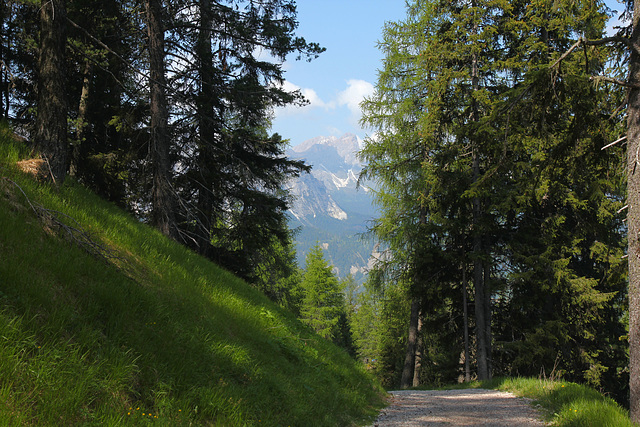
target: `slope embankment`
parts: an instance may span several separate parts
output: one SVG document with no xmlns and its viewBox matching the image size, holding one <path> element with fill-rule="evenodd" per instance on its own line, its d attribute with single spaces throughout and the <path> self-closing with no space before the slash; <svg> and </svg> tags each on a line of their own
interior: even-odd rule
<svg viewBox="0 0 640 427">
<path fill-rule="evenodd" d="M 10 142 L 6 131 L 0 144 L 0 419 L 11 425 L 292 425 L 349 425 L 366 423 L 381 404 L 381 390 L 363 368 L 340 349 L 321 338 L 246 283 L 162 235 L 71 180 L 58 190 L 13 166 L 21 159 L 20 146 Z"/>
</svg>

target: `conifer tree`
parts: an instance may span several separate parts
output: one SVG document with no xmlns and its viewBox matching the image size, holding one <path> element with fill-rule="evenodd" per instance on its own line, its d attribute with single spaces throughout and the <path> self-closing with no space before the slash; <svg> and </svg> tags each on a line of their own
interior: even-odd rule
<svg viewBox="0 0 640 427">
<path fill-rule="evenodd" d="M 467 253 L 473 266 L 477 369 L 480 379 L 492 376 L 492 303 L 508 304 L 509 293 L 504 293 L 512 263 L 517 263 L 519 258 L 512 241 L 517 231 L 524 230 L 517 221 L 531 217 L 523 212 L 530 201 L 522 197 L 523 186 L 541 184 L 535 178 L 544 176 L 535 160 L 551 149 L 555 151 L 557 163 L 568 162 L 571 157 L 564 147 L 573 144 L 593 144 L 597 138 L 585 138 L 579 131 L 569 101 L 553 98 L 561 77 L 548 71 L 548 62 L 572 45 L 580 34 L 601 35 L 606 17 L 601 5 L 571 2 L 539 3 L 498 1 L 442 2 L 420 0 L 409 3 L 407 21 L 388 24 L 381 44 L 386 56 L 374 96 L 364 102 L 364 123 L 372 126 L 376 133 L 367 143 L 361 154 L 368 165 L 363 176 L 377 180 L 380 188 L 377 199 L 382 208 L 382 215 L 373 228 L 377 235 L 390 245 L 394 259 L 408 270 L 422 265 L 422 277 L 435 277 L 429 284 L 415 287 L 424 295 L 447 286 L 432 265 L 450 265 L 449 270 L 456 272 L 459 258 Z M 568 192 L 580 198 L 575 211 L 592 222 L 578 225 L 592 243 L 602 238 L 589 233 L 601 227 L 605 230 L 615 230 L 616 219 L 610 216 L 615 200 L 607 208 L 608 216 L 588 217 L 590 195 L 576 189 Z M 591 277 L 610 277 L 610 264 L 597 272 L 571 270 L 577 282 L 592 284 L 582 288 L 572 287 L 575 297 L 601 308 L 609 289 L 595 287 Z M 530 96 L 533 87 L 546 88 L 545 98 L 538 101 L 530 119 L 539 126 L 540 133 L 533 137 L 517 125 L 521 119 L 514 108 Z M 603 58 L 589 54 L 586 66 L 577 60 L 570 71 L 581 77 L 566 77 L 573 83 L 584 82 L 603 65 Z M 594 179 L 601 183 L 608 179 L 598 165 L 595 170 L 578 172 L 578 182 Z M 614 252 L 619 244 L 619 234 L 614 231 L 604 245 Z M 551 276 L 534 283 L 538 292 L 543 292 Z M 586 248 L 579 257 L 594 262 L 594 255 Z M 603 126 L 596 134 L 604 139 L 612 127 Z M 562 261 L 557 259 L 555 274 L 562 274 Z M 554 132 L 564 132 L 565 141 L 554 139 Z M 550 213 L 552 218 L 561 215 L 556 204 Z M 596 163 L 616 161 L 600 156 Z M 570 331 L 574 336 L 587 329 Z M 619 188 L 612 184 L 610 191 L 617 192 Z M 427 219 L 422 227 L 421 214 Z M 588 109 L 589 102 L 579 104 Z M 593 110 L 601 108 L 595 101 Z M 437 311 L 431 302 L 430 311 Z"/>
<path fill-rule="evenodd" d="M 66 10 L 66 2 L 62 0 L 42 1 L 40 9 L 40 38 L 38 68 L 38 111 L 35 126 L 34 140 L 36 147 L 46 162 L 52 179 L 60 185 L 66 178 L 69 159 L 68 153 L 69 149 L 67 134 L 67 103 L 65 86 Z"/>
<path fill-rule="evenodd" d="M 305 271 L 302 278 L 301 286 L 304 293 L 301 309 L 301 319 L 309 325 L 320 335 L 335 342 L 339 342 L 343 339 L 340 322 L 342 318 L 346 315 L 343 292 L 340 282 L 332 271 L 332 268 L 325 259 L 320 245 L 316 245 L 310 249 L 306 257 Z"/>
<path fill-rule="evenodd" d="M 145 0 L 149 56 L 150 122 L 150 147 L 153 178 L 152 197 L 152 213 L 154 225 L 164 234 L 177 240 L 178 234 L 176 216 L 176 195 L 173 185 L 173 165 L 170 158 L 170 148 L 172 144 L 168 127 L 169 115 L 168 96 L 166 88 L 165 67 L 165 33 L 166 29 L 164 8 L 161 0 Z"/>
<path fill-rule="evenodd" d="M 628 212 L 627 221 L 628 225 L 629 293 L 629 343 L 630 407 L 631 420 L 636 423 L 640 423 L 640 254 L 640 173 L 638 169 L 638 152 L 640 152 L 640 53 L 638 49 L 640 42 L 640 2 L 633 1 L 632 27 L 630 37 L 629 82 L 632 86 L 629 91 L 628 104 L 627 133 L 627 200 Z"/>
</svg>

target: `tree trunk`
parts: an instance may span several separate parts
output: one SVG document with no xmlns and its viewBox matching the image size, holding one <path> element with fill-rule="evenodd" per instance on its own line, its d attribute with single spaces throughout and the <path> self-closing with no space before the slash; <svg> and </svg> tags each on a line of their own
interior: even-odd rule
<svg viewBox="0 0 640 427">
<path fill-rule="evenodd" d="M 491 310 L 486 303 L 488 297 L 484 281 L 483 257 L 484 253 L 482 232 L 480 222 L 483 215 L 480 196 L 475 195 L 472 202 L 473 208 L 472 228 L 473 236 L 473 259 L 474 273 L 473 277 L 475 290 L 475 307 L 478 377 L 481 380 L 491 379 L 490 360 L 490 331 L 488 327 L 490 320 L 486 313 Z M 473 185 L 477 183 L 480 178 L 480 163 L 479 142 L 476 137 L 472 136 L 472 165 Z M 479 91 L 479 64 L 478 53 L 473 51 L 471 61 L 471 80 L 472 92 Z M 479 120 L 479 114 L 477 102 L 473 97 L 471 108 L 471 122 L 476 124 Z M 472 30 L 473 35 L 478 33 L 477 23 Z M 471 6 L 475 9 L 477 3 L 473 1 Z"/>
<path fill-rule="evenodd" d="M 168 128 L 168 108 L 165 90 L 164 43 L 164 33 L 161 0 L 146 0 L 145 3 L 148 22 L 149 58 L 150 82 L 151 159 L 153 176 L 152 202 L 153 212 L 153 223 L 164 235 L 177 239 L 177 229 L 175 217 L 175 195 L 172 188 L 172 167 L 170 159 L 170 142 Z"/>
<path fill-rule="evenodd" d="M 422 318 L 419 314 L 418 318 L 417 335 L 417 340 L 416 347 L 414 368 L 413 381 L 412 383 L 413 387 L 418 387 L 420 384 L 420 375 L 422 363 L 422 357 L 423 353 L 421 332 L 422 330 Z"/>
<path fill-rule="evenodd" d="M 80 160 L 80 145 L 84 142 L 85 136 L 85 130 L 87 123 L 88 106 L 89 102 L 92 67 L 90 60 L 86 60 L 84 71 L 83 82 L 78 109 L 76 140 L 73 144 L 70 165 L 70 176 L 76 176 L 78 169 L 78 164 Z"/>
<path fill-rule="evenodd" d="M 408 338 L 404 364 L 403 367 L 400 386 L 403 389 L 409 388 L 413 381 L 418 335 L 419 314 L 421 302 L 419 298 L 413 297 L 411 305 L 411 309 Z"/>
<path fill-rule="evenodd" d="M 484 332 L 485 334 L 484 338 L 485 342 L 487 358 L 487 379 L 492 379 L 492 313 L 491 290 L 490 281 L 491 283 L 491 263 L 484 261 L 484 288 L 483 286 L 484 293 L 484 308 L 485 312 L 484 316 L 485 322 Z"/>
<path fill-rule="evenodd" d="M 52 180 L 58 184 L 62 183 L 66 176 L 68 165 L 68 156 L 69 147 L 67 139 L 67 106 L 64 82 L 66 77 L 64 71 L 66 35 L 65 33 L 66 9 L 64 0 L 41 1 L 40 18 L 41 31 L 39 61 L 38 94 L 38 108 L 35 127 L 34 139 L 36 148 L 48 164 Z"/>
<path fill-rule="evenodd" d="M 487 325 L 485 301 L 486 302 L 483 264 L 481 259 L 482 251 L 481 236 L 474 236 L 474 277 L 475 299 L 476 342 L 477 346 L 476 356 L 477 362 L 478 380 L 485 380 L 490 379 L 489 358 L 486 325 Z M 473 212 L 477 212 L 476 207 Z"/>
<path fill-rule="evenodd" d="M 0 77 L 0 118 L 5 116 L 5 105 L 4 100 L 5 96 L 5 92 L 8 92 L 8 82 L 4 82 L 7 76 L 6 68 L 7 69 L 9 65 L 8 55 L 9 49 L 5 50 L 5 46 L 1 31 L 6 26 L 5 21 L 9 21 L 9 16 L 8 5 L 4 4 L 0 4 Z M 7 31 L 6 37 L 7 41 L 7 48 L 9 45 L 8 41 L 9 37 L 8 30 Z M 8 102 L 7 104 L 7 111 L 8 109 Z"/>
<path fill-rule="evenodd" d="M 627 180 L 628 214 L 627 218 L 628 230 L 629 305 L 629 323 L 630 415 L 633 422 L 640 423 L 640 239 L 640 106 L 640 90 L 632 87 L 629 92 L 628 107 L 627 161 L 628 165 Z M 636 85 L 640 84 L 640 56 L 635 50 L 631 48 L 629 82 Z M 635 1 L 634 5 L 633 26 L 631 41 L 636 47 L 640 42 L 640 1 Z"/>
<path fill-rule="evenodd" d="M 198 252 L 205 256 L 210 257 L 213 208 L 214 203 L 211 167 L 214 167 L 211 154 L 215 131 L 213 124 L 213 101 L 214 97 L 212 85 L 213 81 L 213 53 L 211 45 L 212 28 L 211 7 L 211 0 L 201 0 L 199 5 L 200 23 L 198 38 L 197 53 L 199 61 L 199 95 L 197 99 L 197 117 L 199 132 L 199 150 L 197 163 L 199 171 L 199 186 L 197 206 L 198 225 L 197 236 Z"/>
<path fill-rule="evenodd" d="M 466 264 L 463 264 L 462 275 L 463 308 L 464 337 L 464 362 L 465 382 L 471 382 L 470 367 L 469 337 L 468 307 L 467 298 L 467 285 L 466 268 Z"/>
</svg>

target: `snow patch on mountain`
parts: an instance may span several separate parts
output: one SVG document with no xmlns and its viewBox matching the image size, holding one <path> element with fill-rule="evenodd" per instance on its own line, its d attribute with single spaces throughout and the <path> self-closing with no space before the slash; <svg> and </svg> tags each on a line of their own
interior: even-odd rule
<svg viewBox="0 0 640 427">
<path fill-rule="evenodd" d="M 287 151 L 288 157 L 297 160 L 303 160 L 312 167 L 311 172 L 303 174 L 289 183 L 288 188 L 294 199 L 289 211 L 292 218 L 291 228 L 299 228 L 296 238 L 298 261 L 303 267 L 306 253 L 311 246 L 320 242 L 328 259 L 342 278 L 350 273 L 361 283 L 368 269 L 373 249 L 373 242 L 362 239 L 362 233 L 366 232 L 367 224 L 376 214 L 372 202 L 372 194 L 369 187 L 362 184 L 358 185 L 358 177 L 363 167 L 357 156 L 358 152 L 362 145 L 362 140 L 354 134 L 346 134 L 340 137 L 318 137 L 303 142 Z"/>
</svg>

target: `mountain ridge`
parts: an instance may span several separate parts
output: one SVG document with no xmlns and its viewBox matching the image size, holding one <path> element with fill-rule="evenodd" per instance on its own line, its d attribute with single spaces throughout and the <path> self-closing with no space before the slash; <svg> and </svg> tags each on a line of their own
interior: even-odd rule
<svg viewBox="0 0 640 427">
<path fill-rule="evenodd" d="M 297 229 L 296 242 L 298 263 L 303 266 L 306 254 L 312 245 L 321 244 L 329 261 L 334 265 L 335 272 L 342 278 L 350 274 L 359 282 L 364 281 L 370 256 L 373 250 L 373 243 L 363 238 L 367 231 L 366 223 L 375 216 L 375 209 L 372 203 L 372 194 L 369 187 L 358 184 L 358 178 L 363 166 L 356 156 L 362 141 L 357 135 L 348 133 L 339 137 L 333 136 L 320 136 L 305 141 L 288 150 L 287 155 L 293 159 L 303 160 L 312 167 L 311 171 L 288 183 L 288 189 L 295 198 L 289 210 L 292 228 Z"/>
</svg>

